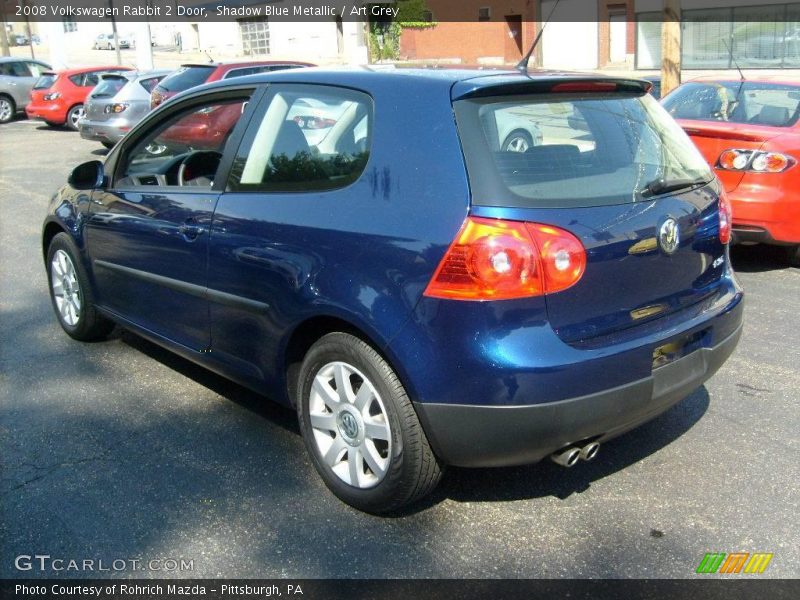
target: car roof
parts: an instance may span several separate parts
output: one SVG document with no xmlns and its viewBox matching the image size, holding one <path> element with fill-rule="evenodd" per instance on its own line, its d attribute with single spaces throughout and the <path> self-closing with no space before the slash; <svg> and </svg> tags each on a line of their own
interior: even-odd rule
<svg viewBox="0 0 800 600">
<path fill-rule="evenodd" d="M 39 59 L 36 59 L 28 57 L 21 57 L 9 56 L 7 57 L 0 57 L 0 63 L 25 61 L 26 62 L 33 62 L 46 65 L 49 64 Z"/>
<path fill-rule="evenodd" d="M 339 85 L 369 90 L 386 84 L 395 85 L 405 80 L 433 87 L 452 88 L 455 99 L 477 95 L 488 95 L 486 91 L 496 87 L 511 87 L 548 82 L 592 81 L 625 82 L 642 88 L 650 84 L 642 79 L 613 77 L 594 73 L 587 73 L 532 69 L 525 73 L 512 69 L 418 68 L 388 68 L 367 66 L 355 68 L 351 67 L 338 68 L 324 67 L 284 70 L 247 76 L 206 84 L 192 91 L 238 86 L 247 83 L 253 84 L 287 82 L 329 85 Z"/>
<path fill-rule="evenodd" d="M 181 67 L 204 67 L 228 69 L 235 68 L 252 66 L 275 65 L 293 65 L 310 67 L 315 66 L 312 63 L 290 60 L 281 61 L 277 60 L 265 60 L 263 61 L 235 61 L 219 62 L 197 63 L 186 63 L 181 65 Z"/>
<path fill-rule="evenodd" d="M 130 71 L 135 70 L 130 67 L 115 65 L 108 65 L 104 66 L 97 66 L 76 68 L 50 71 L 55 74 L 68 76 L 90 72 L 101 71 Z"/>
</svg>

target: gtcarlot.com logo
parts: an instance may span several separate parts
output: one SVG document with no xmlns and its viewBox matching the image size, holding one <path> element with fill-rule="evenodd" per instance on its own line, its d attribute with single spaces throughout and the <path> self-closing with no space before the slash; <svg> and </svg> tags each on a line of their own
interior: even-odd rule
<svg viewBox="0 0 800 600">
<path fill-rule="evenodd" d="M 738 574 L 742 573 L 747 574 L 760 574 L 764 572 L 772 559 L 774 553 L 760 553 L 736 552 L 728 554 L 721 552 L 714 553 L 706 553 L 697 568 L 695 573 L 702 574 Z"/>
<path fill-rule="evenodd" d="M 146 560 L 135 558 L 118 558 L 110 560 L 96 559 L 81 559 L 57 557 L 55 558 L 50 555 L 37 554 L 33 555 L 19 555 L 15 558 L 14 565 L 18 571 L 61 572 L 123 572 L 142 571 L 165 572 L 178 572 L 193 571 L 194 565 L 193 559 L 173 558 L 163 558 Z"/>
</svg>

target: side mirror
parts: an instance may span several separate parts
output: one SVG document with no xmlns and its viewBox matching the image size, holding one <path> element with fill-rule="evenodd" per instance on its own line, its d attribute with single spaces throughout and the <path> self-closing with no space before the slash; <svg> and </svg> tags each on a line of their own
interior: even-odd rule
<svg viewBox="0 0 800 600">
<path fill-rule="evenodd" d="M 90 161 L 75 167 L 69 176 L 68 180 L 68 184 L 75 189 L 80 190 L 90 190 L 103 188 L 105 180 L 103 163 L 99 161 Z"/>
</svg>

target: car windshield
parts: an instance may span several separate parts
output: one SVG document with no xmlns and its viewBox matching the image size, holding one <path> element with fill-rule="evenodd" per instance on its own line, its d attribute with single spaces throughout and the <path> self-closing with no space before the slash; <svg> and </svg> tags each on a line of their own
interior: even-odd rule
<svg viewBox="0 0 800 600">
<path fill-rule="evenodd" d="M 663 100 L 664 107 L 674 118 L 692 120 L 706 120 L 737 123 L 746 123 L 779 127 L 786 127 L 794 125 L 800 115 L 800 86 L 785 84 L 736 81 L 732 82 L 689 82 L 681 86 Z"/>
<path fill-rule="evenodd" d="M 178 92 L 186 90 L 204 83 L 215 69 L 215 66 L 190 66 L 183 67 L 171 75 L 162 80 L 158 87 L 163 90 L 170 92 Z"/>
<path fill-rule="evenodd" d="M 57 78 L 57 75 L 53 73 L 45 73 L 38 79 L 34 85 L 33 89 L 46 89 L 51 87 L 55 82 Z"/>
<path fill-rule="evenodd" d="M 710 182 L 714 177 L 703 158 L 683 131 L 650 94 L 600 93 L 585 95 L 560 93 L 464 100 L 455 104 L 458 127 L 466 158 L 474 204 L 525 207 L 573 207 L 618 204 L 638 201 L 648 197 Z"/>
<path fill-rule="evenodd" d="M 128 78 L 116 76 L 105 76 L 100 82 L 94 90 L 91 95 L 94 98 L 107 98 L 115 96 L 129 81 Z"/>
</svg>

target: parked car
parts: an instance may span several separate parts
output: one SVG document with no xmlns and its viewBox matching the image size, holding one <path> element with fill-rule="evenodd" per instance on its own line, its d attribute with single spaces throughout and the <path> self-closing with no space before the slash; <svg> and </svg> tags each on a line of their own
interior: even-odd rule
<svg viewBox="0 0 800 600">
<path fill-rule="evenodd" d="M 710 78 L 697 79 L 681 85 L 663 99 L 663 105 L 691 137 L 721 181 L 731 202 L 733 210 L 733 243 L 759 243 L 786 246 L 791 263 L 800 267 L 800 169 L 796 166 L 800 151 L 800 81 L 790 78 L 760 77 L 744 81 Z"/>
<path fill-rule="evenodd" d="M 661 99 L 661 76 L 649 76 L 644 79 L 650 82 L 652 86 L 650 92 L 656 99 Z"/>
<path fill-rule="evenodd" d="M 151 94 L 151 109 L 155 107 L 178 93 L 205 83 L 237 77 L 275 71 L 314 66 L 310 63 L 291 61 L 248 61 L 244 62 L 185 64 L 158 85 Z"/>
<path fill-rule="evenodd" d="M 127 49 L 133 46 L 132 38 L 123 35 L 117 34 L 116 41 L 113 32 L 108 34 L 99 34 L 95 39 L 93 46 L 94 49 L 98 49 L 114 50 L 117 46 L 117 40 L 120 49 Z"/>
<path fill-rule="evenodd" d="M 295 409 L 312 464 L 335 495 L 359 509 L 378 513 L 397 509 L 434 489 L 445 465 L 482 467 L 531 463 L 549 456 L 563 467 L 596 457 L 602 443 L 664 412 L 707 380 L 735 349 L 742 327 L 743 293 L 733 275 L 728 254 L 731 212 L 716 178 L 689 139 L 646 90 L 646 81 L 547 72 L 393 71 L 299 69 L 207 85 L 181 94 L 148 115 L 101 162 L 82 163 L 52 200 L 44 224 L 42 242 L 54 311 L 64 331 L 77 340 L 101 339 L 117 323 Z M 199 150 L 171 148 L 156 156 L 148 150 L 187 118 L 230 105 L 241 113 L 230 132 Z M 542 143 L 523 153 L 502 149 L 494 112 L 515 107 L 544 117 Z M 294 106 L 318 103 L 346 106 L 326 136 L 315 146 L 291 115 Z M 564 133 L 577 112 L 589 130 Z"/>
<path fill-rule="evenodd" d="M 24 46 L 29 44 L 29 38 L 24 34 L 14 34 L 10 40 L 12 45 L 19 46 Z"/>
<path fill-rule="evenodd" d="M 29 118 L 42 120 L 50 126 L 66 126 L 74 130 L 78 131 L 78 122 L 84 117 L 84 106 L 87 96 L 99 82 L 101 74 L 131 71 L 129 67 L 113 66 L 72 69 L 55 72 L 51 71 L 43 73 L 34 86 L 31 92 L 30 101 L 25 110 Z"/>
<path fill-rule="evenodd" d="M 85 107 L 85 115 L 78 123 L 80 133 L 82 138 L 99 141 L 108 148 L 112 147 L 140 120 L 150 111 L 150 93 L 157 84 L 172 71 L 166 70 L 154 70 L 142 72 L 127 72 L 103 74 L 97 87 L 89 94 Z"/>
<path fill-rule="evenodd" d="M 49 71 L 51 67 L 46 63 L 36 60 L 11 57 L 0 57 L 0 124 L 10 122 L 18 112 L 24 111 L 29 99 L 32 88 L 43 72 Z"/>
</svg>

